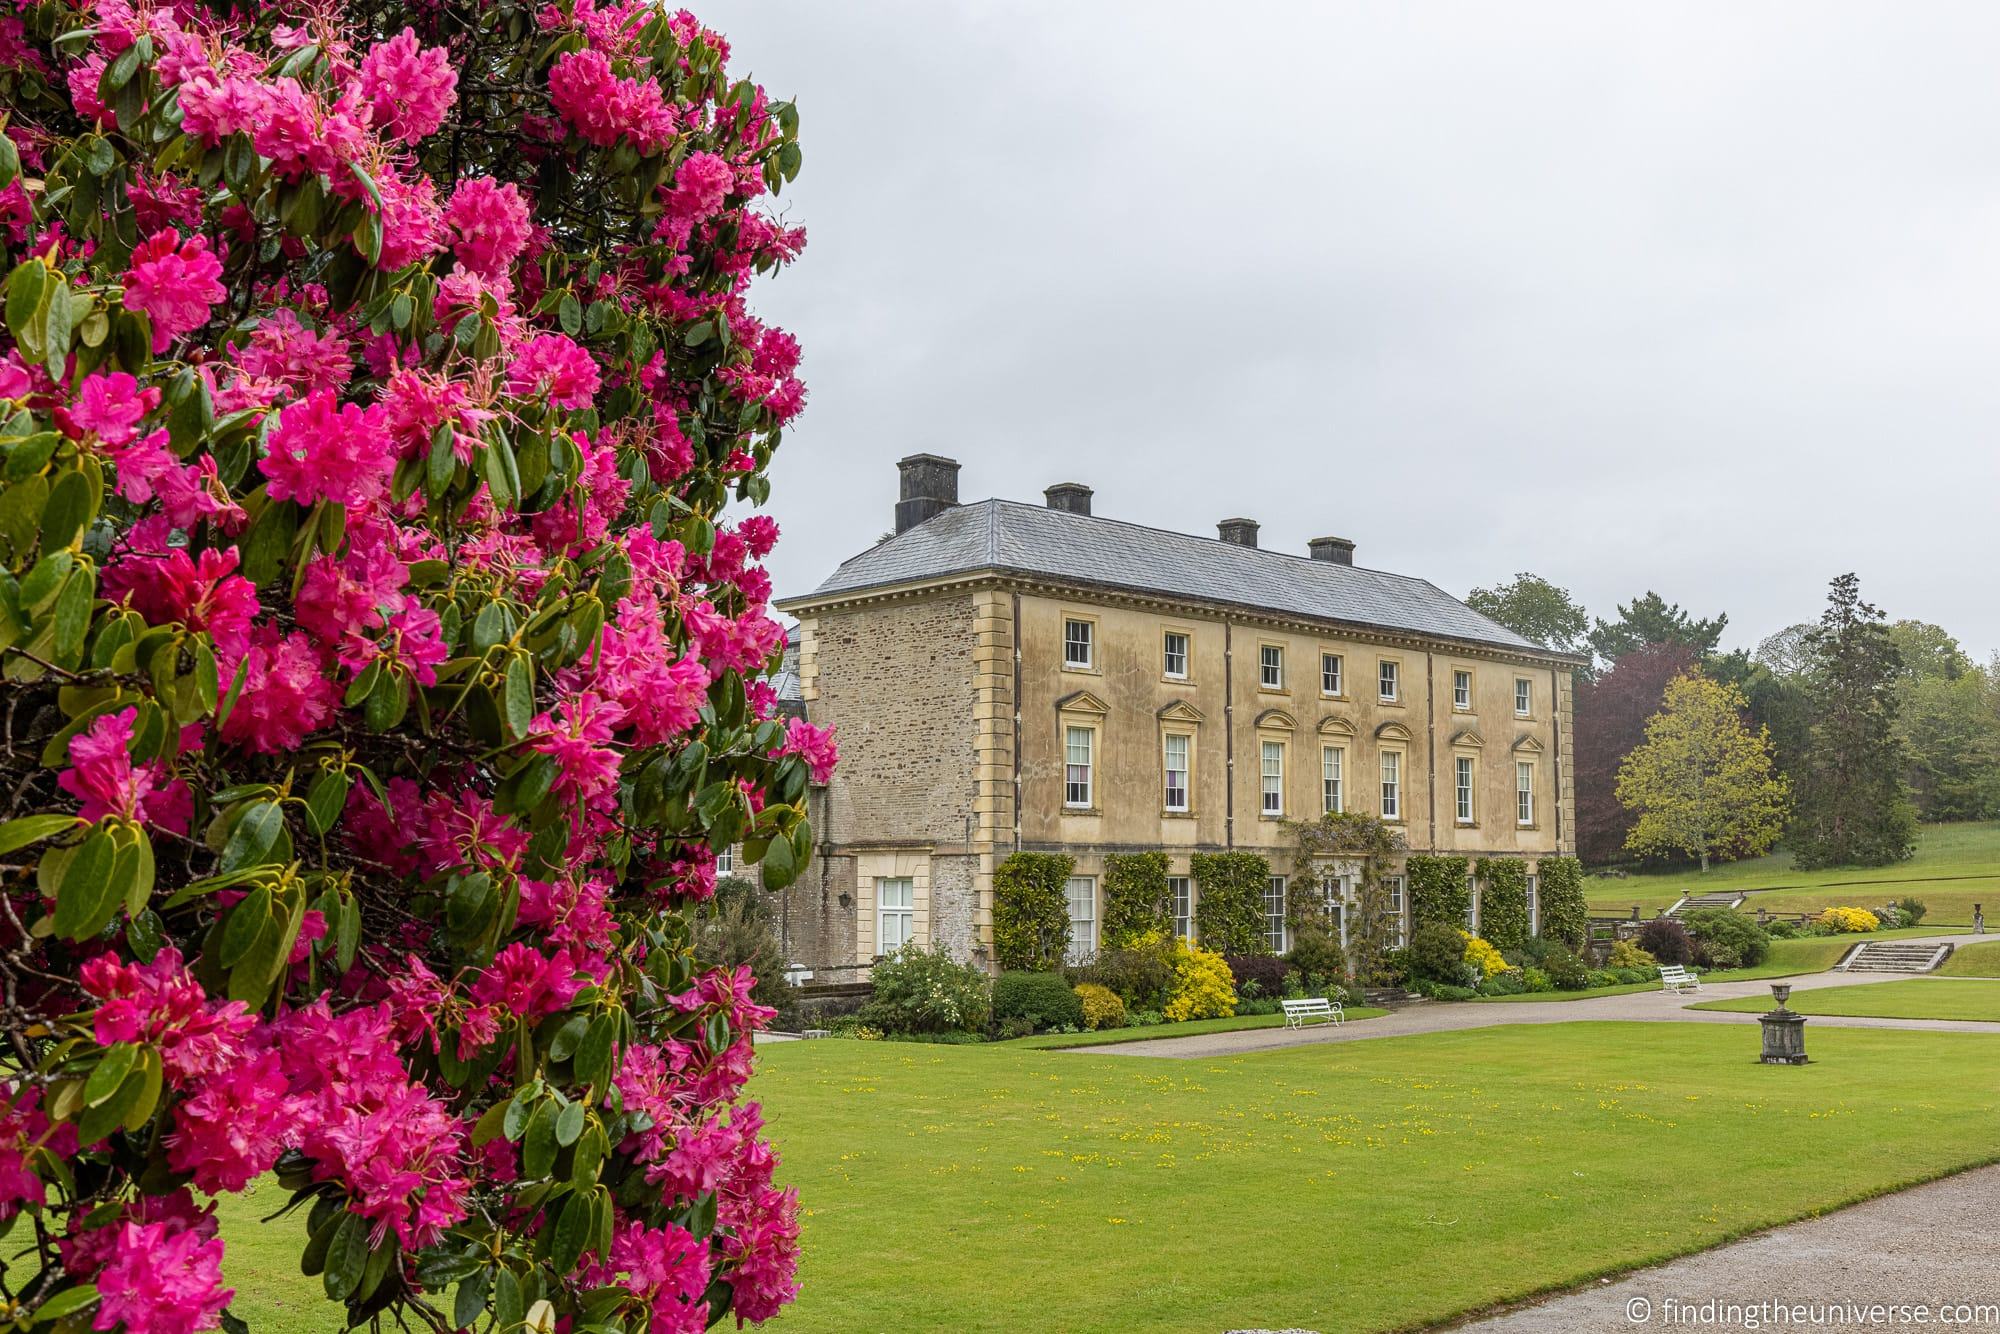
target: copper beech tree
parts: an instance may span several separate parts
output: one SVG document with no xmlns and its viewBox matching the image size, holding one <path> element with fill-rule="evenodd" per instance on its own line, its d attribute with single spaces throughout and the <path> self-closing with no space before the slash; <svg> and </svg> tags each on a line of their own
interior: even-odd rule
<svg viewBox="0 0 2000 1334">
<path fill-rule="evenodd" d="M 334 1304 L 314 1328 L 370 1323 L 449 1330 L 679 1331 L 771 1316 L 794 1295 L 797 1213 L 744 1088 L 758 1026 L 748 970 L 707 969 L 692 951 L 688 907 L 713 892 L 715 851 L 740 843 L 774 887 L 792 878 L 809 848 L 803 798 L 834 761 L 828 735 L 780 716 L 766 677 L 784 638 L 768 611 L 768 464 L 803 400 L 795 340 L 750 312 L 746 290 L 802 247 L 771 201 L 800 168 L 796 110 L 728 72 L 728 44 L 689 16 L 639 3 L 27 0 L 0 18 L 0 242 L 7 256 L 0 361 L 0 643 L 5 811 L 0 813 L 0 1321 L 14 1327 L 172 1334 L 229 1327 L 232 1271 L 209 1201 L 275 1172 L 304 1267 Z"/>
</svg>

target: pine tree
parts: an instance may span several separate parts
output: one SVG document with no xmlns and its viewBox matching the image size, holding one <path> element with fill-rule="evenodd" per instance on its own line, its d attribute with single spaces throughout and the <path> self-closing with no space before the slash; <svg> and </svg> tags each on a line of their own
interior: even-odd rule
<svg viewBox="0 0 2000 1334">
<path fill-rule="evenodd" d="M 1907 759 L 1897 738 L 1899 653 L 1880 610 L 1860 599 L 1857 576 L 1848 573 L 1833 581 L 1828 607 L 1808 639 L 1816 662 L 1812 683 L 1818 703 L 1797 777 L 1797 807 L 1790 841 L 1801 869 L 1840 865 L 1882 865 L 1908 858 L 1915 848 L 1916 816 L 1904 777 Z"/>
<path fill-rule="evenodd" d="M 1741 721 L 1746 700 L 1738 690 L 1692 671 L 1669 682 L 1661 710 L 1648 722 L 1645 741 L 1626 758 L 1617 776 L 1618 799 L 1638 817 L 1626 845 L 1639 855 L 1679 853 L 1698 858 L 1704 873 L 1712 856 L 1755 856 L 1769 850 L 1783 829 L 1788 797 L 1786 781 L 1774 773 L 1769 735 L 1761 729 L 1753 733 Z"/>
</svg>

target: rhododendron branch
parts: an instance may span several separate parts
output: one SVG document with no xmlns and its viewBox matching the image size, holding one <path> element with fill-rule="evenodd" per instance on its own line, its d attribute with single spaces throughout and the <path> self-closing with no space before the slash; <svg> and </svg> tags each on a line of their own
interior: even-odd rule
<svg viewBox="0 0 2000 1334">
<path fill-rule="evenodd" d="M 37 1249 L 0 1262 L 0 1294 L 83 1302 L 81 1319 L 134 1334 L 215 1329 L 231 1301 L 209 1198 L 274 1170 L 300 1214 L 303 1257 L 353 1324 L 515 1327 L 541 1301 L 567 1323 L 635 1334 L 770 1317 L 792 1296 L 798 1221 L 743 1087 L 762 1010 L 747 977 L 696 958 L 686 914 L 713 890 L 715 851 L 738 844 L 780 887 L 811 852 L 804 793 L 834 762 L 831 736 L 777 713 L 767 674 L 784 642 L 769 612 L 767 466 L 803 400 L 797 344 L 748 310 L 749 281 L 789 263 L 804 241 L 766 202 L 797 174 L 796 112 L 725 74 L 728 44 L 683 12 L 569 0 L 523 15 L 474 3 L 134 8 L 123 0 L 46 0 L 0 22 L 11 113 L 0 163 L 5 335 L 0 354 L 0 651 L 10 809 L 0 829 L 1 1218 L 30 1213 Z"/>
</svg>

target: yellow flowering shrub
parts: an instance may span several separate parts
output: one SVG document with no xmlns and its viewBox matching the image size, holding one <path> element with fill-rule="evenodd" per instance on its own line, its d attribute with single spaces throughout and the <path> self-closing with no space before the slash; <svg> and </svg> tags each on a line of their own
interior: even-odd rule
<svg viewBox="0 0 2000 1334">
<path fill-rule="evenodd" d="M 1123 1000 L 1107 987 L 1094 983 L 1081 983 L 1072 988 L 1082 1004 L 1085 1028 L 1090 1030 L 1124 1027 L 1126 1014 Z"/>
<path fill-rule="evenodd" d="M 1221 954 L 1176 941 L 1173 956 L 1173 981 L 1163 1015 L 1170 1022 L 1233 1016 L 1236 1002 L 1234 979 Z"/>
<path fill-rule="evenodd" d="M 1825 909 L 1818 918 L 1819 923 L 1841 933 L 1865 933 L 1877 931 L 1881 923 L 1877 915 L 1866 909 L 1842 906 Z"/>
<path fill-rule="evenodd" d="M 1482 979 L 1492 977 L 1507 970 L 1509 966 L 1498 949 L 1486 940 L 1461 930 L 1459 934 L 1465 943 L 1464 961 L 1479 968 Z"/>
<path fill-rule="evenodd" d="M 1657 966 L 1657 959 L 1651 954 L 1632 940 L 1619 940 L 1613 945 L 1608 958 L 1608 967 L 1615 969 L 1652 968 Z"/>
</svg>

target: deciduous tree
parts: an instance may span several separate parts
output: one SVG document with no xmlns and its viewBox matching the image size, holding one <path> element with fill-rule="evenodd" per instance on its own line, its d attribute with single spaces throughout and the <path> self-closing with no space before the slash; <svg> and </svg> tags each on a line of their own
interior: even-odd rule
<svg viewBox="0 0 2000 1334">
<path fill-rule="evenodd" d="M 1537 644 L 1563 652 L 1586 653 L 1590 618 L 1582 606 L 1563 588 L 1537 574 L 1522 572 L 1510 582 L 1490 588 L 1475 588 L 1466 596 L 1467 605 Z"/>
<path fill-rule="evenodd" d="M 1647 722 L 1660 708 L 1668 682 L 1696 665 L 1693 649 L 1673 643 L 1638 650 L 1615 662 L 1610 669 L 1578 685 L 1575 702 L 1576 821 L 1578 854 L 1586 862 L 1599 865 L 1616 860 L 1622 852 L 1634 818 L 1616 798 L 1617 773 L 1626 756 L 1643 741 Z"/>
<path fill-rule="evenodd" d="M 1732 687 L 1691 672 L 1668 682 L 1661 710 L 1647 723 L 1645 741 L 1626 758 L 1618 773 L 1617 797 L 1636 816 L 1626 847 L 1642 855 L 1678 853 L 1697 858 L 1704 873 L 1713 857 L 1755 856 L 1769 850 L 1782 832 L 1788 807 L 1787 784 L 1773 770 L 1768 734 L 1750 731 L 1743 723 L 1744 697 Z"/>
</svg>

